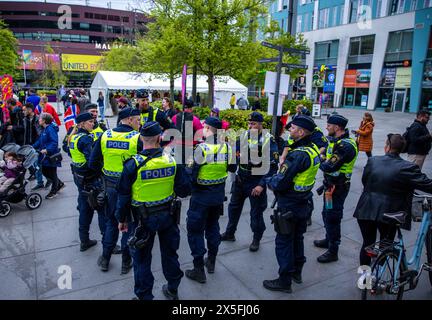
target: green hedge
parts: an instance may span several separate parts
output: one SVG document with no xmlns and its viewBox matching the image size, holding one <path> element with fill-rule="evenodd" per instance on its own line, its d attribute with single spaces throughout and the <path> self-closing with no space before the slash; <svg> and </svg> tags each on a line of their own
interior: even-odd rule
<svg viewBox="0 0 432 320">
<path fill-rule="evenodd" d="M 248 120 L 249 116 L 253 111 L 244 110 L 228 109 L 220 111 L 220 118 L 230 123 L 230 128 L 235 130 L 244 129 L 248 129 Z M 264 124 L 263 124 L 265 129 L 271 129 L 272 121 L 272 117 L 268 115 L 264 112 L 260 112 L 264 118 Z"/>
</svg>

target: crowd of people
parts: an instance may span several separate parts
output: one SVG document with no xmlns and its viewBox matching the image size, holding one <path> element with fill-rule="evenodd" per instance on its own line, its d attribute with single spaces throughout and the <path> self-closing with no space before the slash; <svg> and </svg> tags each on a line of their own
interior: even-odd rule
<svg viewBox="0 0 432 320">
<path fill-rule="evenodd" d="M 426 126 L 431 113 L 420 109 L 414 122 L 404 134 L 389 134 L 386 140 L 384 156 L 372 156 L 374 122 L 371 114 L 366 112 L 358 130 L 347 130 L 348 119 L 336 112 L 327 118 L 327 135 L 316 125 L 307 108 L 299 106 L 295 115 L 282 117 L 278 135 L 285 137 L 284 130 L 289 135 L 279 141 L 263 129 L 263 114 L 255 111 L 249 115 L 247 130 L 232 141 L 220 133 L 230 125 L 219 117 L 219 110 L 215 107 L 203 123 L 192 112 L 193 104 L 186 102 L 182 111 L 176 113 L 170 100 L 164 97 L 161 109 L 151 107 L 147 90 L 139 90 L 135 93 L 138 105 L 132 107 L 126 97 L 118 97 L 118 121 L 115 128 L 107 128 L 100 113 L 101 105 L 88 102 L 81 106 L 73 96 L 64 118 L 67 134 L 63 142 L 63 149 L 71 158 L 71 168 L 78 195 L 80 251 L 85 251 L 96 245 L 97 241 L 90 238 L 89 230 L 95 211 L 102 236 L 102 251 L 97 260 L 101 272 L 109 272 L 112 255 L 118 253 L 122 256 L 121 274 L 126 274 L 133 268 L 135 284 L 134 293 L 138 299 L 153 299 L 152 251 L 155 235 L 159 236 L 163 273 L 168 283 L 161 288 L 168 299 L 178 299 L 178 288 L 183 276 L 199 283 L 206 283 L 207 275 L 215 272 L 218 252 L 221 241 L 233 242 L 245 200 L 250 200 L 251 253 L 258 251 L 266 228 L 263 215 L 268 206 L 267 191 L 274 192 L 276 208 L 271 217 L 276 232 L 275 253 L 279 267 L 276 278 L 262 281 L 265 289 L 290 293 L 292 282 L 302 283 L 302 272 L 305 261 L 303 238 L 314 208 L 312 191 L 319 171 L 324 174 L 322 216 L 325 228 L 323 238 L 314 241 L 314 245 L 325 250 L 316 260 L 320 263 L 338 262 L 344 203 L 350 191 L 351 178 L 359 151 L 365 151 L 369 159 L 361 177 L 364 188 L 355 211 L 363 241 L 359 260 L 363 266 L 371 263 L 363 248 L 373 243 L 379 230 L 381 238 L 394 239 L 396 229 L 382 221 L 382 213 L 402 211 L 409 213 L 414 189 L 432 193 L 432 181 L 420 170 L 431 147 L 432 137 Z M 16 101 L 10 100 L 1 115 L 2 123 L 1 130 L 17 143 L 30 144 L 41 153 L 38 160 L 40 172 L 52 185 L 47 199 L 54 198 L 65 185 L 56 174 L 61 163 L 56 112 L 43 97 L 31 94 L 24 106 L 17 106 Z M 186 222 L 187 238 L 193 259 L 193 268 L 182 272 L 177 253 L 180 242 L 179 222 L 181 205 L 178 198 L 190 196 Z M 5 177 L 0 179 L 0 190 L 16 172 L 21 160 L 9 152 L 1 165 L 5 170 Z M 220 231 L 219 218 L 224 212 L 225 184 L 230 171 L 234 177 L 228 207 L 228 223 L 224 232 Z M 180 143 L 163 137 L 168 129 L 177 129 L 181 134 Z M 36 188 L 46 186 L 38 175 Z M 408 161 L 401 158 L 403 152 L 408 152 Z M 121 232 L 121 247 L 116 245 Z M 192 156 L 188 156 L 186 149 L 193 150 Z M 194 134 L 191 139 L 187 134 L 188 129 Z"/>
</svg>

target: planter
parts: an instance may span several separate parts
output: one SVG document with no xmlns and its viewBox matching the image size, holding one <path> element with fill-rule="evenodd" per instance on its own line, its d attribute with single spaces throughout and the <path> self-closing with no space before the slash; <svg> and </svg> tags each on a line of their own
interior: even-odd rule
<svg viewBox="0 0 432 320">
<path fill-rule="evenodd" d="M 388 107 L 383 110 L 386 112 L 391 112 L 391 109 L 392 108 Z"/>
</svg>

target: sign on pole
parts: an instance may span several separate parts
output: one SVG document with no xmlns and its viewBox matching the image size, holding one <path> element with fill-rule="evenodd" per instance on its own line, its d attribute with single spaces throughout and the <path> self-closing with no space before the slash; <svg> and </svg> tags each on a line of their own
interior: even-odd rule
<svg viewBox="0 0 432 320">
<path fill-rule="evenodd" d="M 282 67 L 284 67 L 292 69 L 306 69 L 309 67 L 306 65 L 294 64 L 282 63 Z"/>
<path fill-rule="evenodd" d="M 312 111 L 312 117 L 319 117 L 320 119 L 321 115 L 321 105 L 319 104 L 313 104 Z"/>
<path fill-rule="evenodd" d="M 278 58 L 263 58 L 257 61 L 260 63 L 265 63 L 278 62 Z"/>
</svg>

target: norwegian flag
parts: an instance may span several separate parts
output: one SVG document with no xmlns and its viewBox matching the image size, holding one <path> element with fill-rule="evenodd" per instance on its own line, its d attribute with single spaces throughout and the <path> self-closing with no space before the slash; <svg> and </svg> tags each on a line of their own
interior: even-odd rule
<svg viewBox="0 0 432 320">
<path fill-rule="evenodd" d="M 74 126 L 75 124 L 75 119 L 80 112 L 79 106 L 77 105 L 70 105 L 64 114 L 64 123 L 66 128 L 66 132 L 68 132 L 70 128 Z"/>
</svg>

